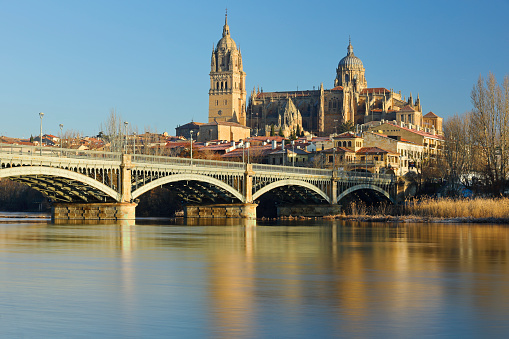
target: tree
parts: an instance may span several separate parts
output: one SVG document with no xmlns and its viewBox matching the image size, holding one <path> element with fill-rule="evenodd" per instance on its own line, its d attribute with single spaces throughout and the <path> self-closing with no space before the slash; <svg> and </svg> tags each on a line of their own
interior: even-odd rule
<svg viewBox="0 0 509 339">
<path fill-rule="evenodd" d="M 275 136 L 275 129 L 274 124 L 271 124 L 270 131 L 270 136 Z"/>
<path fill-rule="evenodd" d="M 340 124 L 338 128 L 338 132 L 339 134 L 347 132 L 354 131 L 355 130 L 355 126 L 353 122 L 349 120 Z"/>
<path fill-rule="evenodd" d="M 33 143 L 34 142 L 34 138 L 32 134 L 30 137 L 30 142 Z"/>
<path fill-rule="evenodd" d="M 296 136 L 299 137 L 301 136 L 302 132 L 300 126 L 301 125 L 297 125 L 296 132 Z"/>
<path fill-rule="evenodd" d="M 458 191 L 458 184 L 467 184 L 463 181 L 470 170 L 472 152 L 470 148 L 470 135 L 471 113 L 466 113 L 460 116 L 456 114 L 445 122 L 443 127 L 445 142 L 445 146 L 442 153 L 442 159 L 443 166 L 439 167 L 443 169 L 443 176 L 447 178 L 448 183 L 451 188 L 451 190 L 455 195 Z"/>
<path fill-rule="evenodd" d="M 279 136 L 284 137 L 284 135 L 283 131 L 282 126 L 280 126 L 278 134 Z"/>
<path fill-rule="evenodd" d="M 110 143 L 109 147 L 109 151 L 116 152 L 121 152 L 123 147 L 123 142 L 122 138 L 123 134 L 122 130 L 123 128 L 123 122 L 121 116 L 117 113 L 116 109 L 111 109 L 108 117 L 106 121 L 101 124 L 99 129 L 103 132 L 104 138 Z"/>
<path fill-rule="evenodd" d="M 509 80 L 508 76 L 505 77 L 502 87 L 498 85 L 494 75 L 490 72 L 486 81 L 481 75 L 473 88 L 471 94 L 471 98 L 473 106 L 470 132 L 472 137 L 472 147 L 476 150 L 475 155 L 474 163 L 478 165 L 476 169 L 483 179 L 485 185 L 489 187 L 492 194 L 496 195 L 500 194 L 506 181 L 509 167 L 509 95 Z"/>
</svg>

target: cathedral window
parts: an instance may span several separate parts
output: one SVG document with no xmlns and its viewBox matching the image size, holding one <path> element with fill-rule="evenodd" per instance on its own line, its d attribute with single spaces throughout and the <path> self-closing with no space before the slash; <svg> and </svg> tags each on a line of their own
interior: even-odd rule
<svg viewBox="0 0 509 339">
<path fill-rule="evenodd" d="M 227 90 L 228 89 L 227 82 L 225 82 L 225 90 Z"/>
<path fill-rule="evenodd" d="M 216 82 L 216 89 L 219 90 L 219 82 Z"/>
</svg>

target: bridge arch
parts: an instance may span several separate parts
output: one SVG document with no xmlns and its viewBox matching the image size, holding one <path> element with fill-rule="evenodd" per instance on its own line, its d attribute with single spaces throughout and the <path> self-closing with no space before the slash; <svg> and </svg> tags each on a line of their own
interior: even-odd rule
<svg viewBox="0 0 509 339">
<path fill-rule="evenodd" d="M 330 199 L 329 196 L 313 184 L 303 181 L 291 179 L 286 179 L 284 180 L 276 181 L 264 187 L 258 191 L 253 195 L 253 201 L 254 201 L 264 194 L 278 187 L 294 185 L 303 187 L 309 189 L 313 191 L 319 195 L 325 200 L 330 203 Z"/>
<path fill-rule="evenodd" d="M 349 188 L 342 192 L 341 193 L 337 198 L 337 204 L 343 198 L 349 194 L 355 191 L 364 189 L 368 189 L 376 191 L 382 194 L 383 195 L 393 203 L 395 203 L 394 199 L 391 197 L 389 193 L 378 186 L 370 184 L 360 184 Z"/>
<path fill-rule="evenodd" d="M 40 175 L 45 175 L 75 180 L 92 187 L 100 191 L 109 196 L 118 202 L 121 200 L 121 195 L 113 189 L 106 185 L 94 179 L 79 173 L 59 168 L 40 166 L 19 166 L 0 169 L 0 178 L 18 177 Z"/>
<path fill-rule="evenodd" d="M 205 182 L 216 186 L 223 189 L 232 194 L 236 198 L 243 203 L 246 201 L 243 195 L 235 189 L 229 185 L 215 178 L 203 175 L 195 174 L 189 174 L 176 174 L 157 179 L 139 188 L 132 192 L 132 199 L 135 199 L 145 193 L 159 186 L 170 183 L 174 182 L 183 181 L 196 181 Z"/>
</svg>

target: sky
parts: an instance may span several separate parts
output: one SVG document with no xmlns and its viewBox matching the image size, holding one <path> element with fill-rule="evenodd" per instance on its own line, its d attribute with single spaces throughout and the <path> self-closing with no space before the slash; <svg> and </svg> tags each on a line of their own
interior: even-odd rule
<svg viewBox="0 0 509 339">
<path fill-rule="evenodd" d="M 338 63 L 346 54 L 349 36 L 356 56 L 364 63 L 368 87 L 392 88 L 406 96 L 419 94 L 424 113 L 431 111 L 445 118 L 471 109 L 470 93 L 479 76 L 492 72 L 500 84 L 509 72 L 509 0 L 473 1 L 312 1 L 179 1 L 131 0 L 113 1 L 0 0 L 0 135 L 28 138 L 39 134 L 40 120 L 38 112 L 44 112 L 43 133 L 60 135 L 59 123 L 64 125 L 63 132 L 72 131 L 91 136 L 97 134 L 113 109 L 138 132 L 147 131 L 175 134 L 175 127 L 191 121 L 207 122 L 210 61 L 212 48 L 221 38 L 226 6 L 231 35 L 242 52 L 248 94 L 254 86 L 270 91 L 304 90 L 318 88 L 322 82 L 326 89 L 332 89 Z"/>
</svg>

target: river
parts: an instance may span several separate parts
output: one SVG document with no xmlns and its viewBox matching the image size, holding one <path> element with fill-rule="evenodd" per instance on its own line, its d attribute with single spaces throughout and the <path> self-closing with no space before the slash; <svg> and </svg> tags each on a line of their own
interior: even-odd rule
<svg viewBox="0 0 509 339">
<path fill-rule="evenodd" d="M 0 332 L 2 338 L 75 338 L 229 337 L 234 338 L 385 337 L 508 337 L 509 328 L 509 227 L 504 225 L 442 224 L 377 224 L 336 221 L 283 221 L 275 225 L 252 222 L 241 224 L 236 220 L 175 221 L 141 220 L 134 223 L 51 224 L 44 220 L 23 220 L 0 223 Z"/>
</svg>

